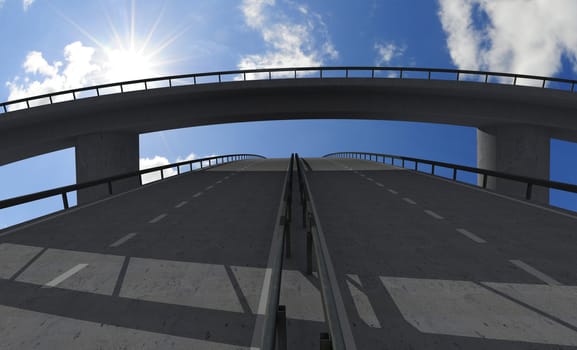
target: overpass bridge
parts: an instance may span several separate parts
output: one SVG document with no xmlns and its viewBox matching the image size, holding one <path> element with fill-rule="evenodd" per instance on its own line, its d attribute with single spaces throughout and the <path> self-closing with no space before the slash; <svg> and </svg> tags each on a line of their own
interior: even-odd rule
<svg viewBox="0 0 577 350">
<path fill-rule="evenodd" d="M 569 349 L 577 348 L 577 258 L 574 252 L 575 214 L 414 170 L 371 155 L 353 159 L 351 153 L 340 153 L 327 158 L 261 159 L 248 157 L 191 171 L 0 232 L 0 341 L 2 349 L 36 348 L 131 349 L 236 349 L 267 348 L 286 337 L 287 349 L 326 349 L 329 342 L 334 349 Z"/>
<path fill-rule="evenodd" d="M 138 170 L 139 134 L 169 129 L 234 122 L 295 119 L 371 119 L 428 122 L 477 127 L 477 167 L 492 170 L 545 179 L 549 178 L 549 141 L 551 137 L 573 141 L 577 141 L 577 97 L 574 80 L 492 72 L 404 67 L 308 67 L 214 72 L 145 79 L 76 89 L 0 103 L 0 165 L 63 148 L 75 147 L 77 183 Z M 514 184 L 491 178 L 487 187 L 510 195 L 519 190 Z M 86 203 L 105 196 L 106 192 L 96 193 L 81 192 L 78 201 Z M 548 204 L 548 192 L 537 190 L 532 199 Z M 123 189 L 135 188 L 136 183 L 126 182 Z"/>
</svg>

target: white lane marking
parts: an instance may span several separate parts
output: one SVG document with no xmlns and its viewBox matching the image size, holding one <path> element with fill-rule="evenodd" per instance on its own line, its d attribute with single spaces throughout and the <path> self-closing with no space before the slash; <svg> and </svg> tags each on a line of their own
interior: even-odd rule
<svg viewBox="0 0 577 350">
<path fill-rule="evenodd" d="M 158 222 L 166 217 L 168 215 L 165 213 L 163 214 L 162 214 L 156 217 L 149 221 L 150 224 L 153 224 Z"/>
<path fill-rule="evenodd" d="M 108 246 L 110 247 L 117 247 L 129 240 L 136 236 L 138 234 L 136 233 L 130 233 L 126 235 L 113 243 Z"/>
<path fill-rule="evenodd" d="M 183 201 L 178 204 L 174 206 L 176 207 L 173 208 L 180 208 L 188 203 L 187 201 Z"/>
<path fill-rule="evenodd" d="M 398 192 L 392 189 L 388 189 L 389 192 L 395 195 L 399 193 Z"/>
<path fill-rule="evenodd" d="M 466 183 L 456 182 L 449 179 L 438 176 L 428 174 L 420 172 L 413 173 L 416 174 L 438 180 L 453 184 L 475 191 L 483 192 L 487 194 L 491 195 L 514 202 L 526 205 L 532 207 L 540 209 L 563 216 L 574 219 L 577 219 L 577 216 L 557 210 L 553 208 L 546 207 L 541 205 L 524 200 L 518 199 L 494 192 Z"/>
<path fill-rule="evenodd" d="M 406 197 L 402 199 L 404 200 L 404 201 L 410 204 L 415 205 L 416 203 L 416 202 L 409 198 Z"/>
<path fill-rule="evenodd" d="M 215 186 L 211 185 L 209 187 L 208 185 L 205 189 L 205 191 L 207 191 L 213 188 Z"/>
<path fill-rule="evenodd" d="M 372 328 L 382 328 L 380 323 L 373 308 L 367 295 L 361 290 L 357 286 L 363 287 L 363 286 L 358 276 L 359 275 L 347 274 L 347 277 L 357 283 L 356 285 L 347 280 L 346 281 L 351 295 L 359 316 L 363 322 L 367 325 Z"/>
<path fill-rule="evenodd" d="M 472 233 L 465 229 L 461 228 L 455 230 L 460 233 L 474 241 L 478 243 L 486 243 L 486 241 L 478 236 Z"/>
<path fill-rule="evenodd" d="M 384 187 L 384 185 L 378 182 L 376 182 L 376 185 L 380 187 Z"/>
<path fill-rule="evenodd" d="M 561 286 L 562 284 L 551 277 L 529 265 L 520 260 L 510 260 L 511 263 L 530 274 L 537 278 L 543 282 L 551 286 Z"/>
<path fill-rule="evenodd" d="M 195 194 L 194 193 L 193 198 L 196 198 L 202 195 L 203 193 L 204 192 L 199 192 Z"/>
<path fill-rule="evenodd" d="M 432 217 L 436 219 L 440 219 L 438 220 L 445 219 L 442 216 L 430 210 L 424 210 L 425 213 Z"/>
<path fill-rule="evenodd" d="M 366 175 L 364 174 L 360 174 L 361 177 L 366 177 Z"/>
<path fill-rule="evenodd" d="M 369 181 L 374 182 L 375 180 L 369 177 L 365 178 Z"/>
<path fill-rule="evenodd" d="M 217 182 L 216 180 L 216 184 L 221 184 L 222 182 L 222 180 L 218 180 Z"/>
<path fill-rule="evenodd" d="M 229 176 L 225 176 L 224 179 L 224 180 L 228 180 L 229 178 Z"/>
<path fill-rule="evenodd" d="M 81 270 L 87 266 L 89 265 L 87 264 L 78 264 L 69 270 L 45 284 L 44 287 L 47 288 L 54 287 L 70 277 Z"/>
</svg>

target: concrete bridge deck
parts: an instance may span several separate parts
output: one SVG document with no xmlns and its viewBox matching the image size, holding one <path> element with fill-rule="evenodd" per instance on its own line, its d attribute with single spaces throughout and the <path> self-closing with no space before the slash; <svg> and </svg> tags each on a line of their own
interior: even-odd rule
<svg viewBox="0 0 577 350">
<path fill-rule="evenodd" d="M 0 336 L 2 349 L 40 348 L 127 349 L 248 349 L 258 341 L 258 323 L 267 289 L 266 272 L 273 229 L 287 163 L 287 159 L 245 160 L 164 180 L 9 233 L 0 232 Z M 574 228 L 577 217 L 460 184 L 372 162 L 347 159 L 305 159 L 313 171 L 307 172 L 358 349 L 568 349 L 577 347 L 577 279 Z M 300 225 L 300 203 L 293 201 L 292 259 L 285 259 L 280 303 L 287 306 L 289 349 L 318 349 L 318 332 L 326 331 L 317 277 L 304 274 L 304 232 Z"/>
</svg>

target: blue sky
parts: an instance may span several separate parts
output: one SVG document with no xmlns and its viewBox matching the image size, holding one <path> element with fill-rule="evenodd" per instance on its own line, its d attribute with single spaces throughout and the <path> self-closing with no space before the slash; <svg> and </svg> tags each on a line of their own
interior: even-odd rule
<svg viewBox="0 0 577 350">
<path fill-rule="evenodd" d="M 0 101 L 47 92 L 108 82 L 167 75 L 248 68 L 302 66 L 369 65 L 476 69 L 553 76 L 575 79 L 577 63 L 577 25 L 572 16 L 577 12 L 577 1 L 517 0 L 503 1 L 473 0 L 307 1 L 287 0 L 135 1 L 113 0 L 87 1 L 41 0 L 0 0 L 0 32 L 3 38 L 0 71 Z M 285 157 L 294 151 L 306 156 L 319 156 L 333 151 L 354 150 L 400 154 L 476 166 L 476 131 L 471 128 L 419 123 L 355 120 L 347 121 L 325 120 L 246 123 L 173 130 L 140 135 L 141 165 L 158 165 L 190 157 L 239 152 L 259 153 L 268 157 Z M 74 151 L 69 149 L 0 167 L 0 199 L 7 198 L 75 182 Z M 577 184 L 574 156 L 577 152 L 575 144 L 557 140 L 551 140 L 551 179 Z M 48 200 L 18 208 L 0 211 L 0 228 L 58 207 L 58 200 Z M 577 197 L 552 193 L 551 204 L 577 210 Z"/>
</svg>

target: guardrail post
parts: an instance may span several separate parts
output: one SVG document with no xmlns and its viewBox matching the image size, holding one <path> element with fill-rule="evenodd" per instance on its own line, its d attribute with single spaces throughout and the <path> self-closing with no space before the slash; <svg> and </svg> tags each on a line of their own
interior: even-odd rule
<svg viewBox="0 0 577 350">
<path fill-rule="evenodd" d="M 455 167 L 453 170 L 453 181 L 456 181 L 457 179 L 457 170 Z"/>
<path fill-rule="evenodd" d="M 287 350 L 287 342 L 286 311 L 286 305 L 278 305 L 276 321 L 276 350 Z"/>
<path fill-rule="evenodd" d="M 486 188 L 487 182 L 487 174 L 483 174 L 483 178 L 482 187 L 485 188 Z"/>
<path fill-rule="evenodd" d="M 416 160 L 415 163 L 414 170 L 417 171 L 418 171 L 418 163 Z"/>
<path fill-rule="evenodd" d="M 405 166 L 405 161 L 403 157 L 402 162 L 402 168 L 406 167 Z"/>
<path fill-rule="evenodd" d="M 531 199 L 532 192 L 532 188 L 533 184 L 531 183 L 527 183 L 526 194 L 526 199 L 529 200 Z"/>
<path fill-rule="evenodd" d="M 161 179 L 164 179 L 164 169 L 161 169 L 160 171 L 161 175 Z"/>
<path fill-rule="evenodd" d="M 66 192 L 63 192 L 62 195 L 62 197 L 64 209 L 69 209 L 69 205 L 67 196 Z"/>
<path fill-rule="evenodd" d="M 320 334 L 320 345 L 319 349 L 322 350 L 332 350 L 332 343 L 330 339 L 330 335 L 327 333 L 323 333 L 325 332 L 321 333 Z"/>
<path fill-rule="evenodd" d="M 112 182 L 110 181 L 108 181 L 108 187 L 109 195 L 112 195 Z"/>
<path fill-rule="evenodd" d="M 435 173 L 435 164 L 432 164 L 431 173 L 433 176 Z"/>
<path fill-rule="evenodd" d="M 177 166 L 177 175 L 180 175 L 180 166 Z"/>
</svg>

